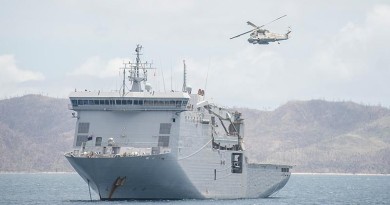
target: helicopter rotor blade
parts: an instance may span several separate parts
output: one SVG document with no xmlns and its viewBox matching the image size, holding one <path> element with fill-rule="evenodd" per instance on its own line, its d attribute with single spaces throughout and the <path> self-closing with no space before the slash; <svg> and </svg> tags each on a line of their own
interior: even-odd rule
<svg viewBox="0 0 390 205">
<path fill-rule="evenodd" d="M 258 28 L 258 26 L 257 26 L 251 22 L 249 21 L 247 21 L 247 24 L 255 28 Z"/>
<path fill-rule="evenodd" d="M 256 28 L 261 28 L 274 22 L 288 15 L 284 15 L 276 19 L 265 24 L 258 27 Z"/>
<path fill-rule="evenodd" d="M 257 29 L 253 29 L 251 30 L 238 35 L 232 37 L 229 39 L 233 39 L 241 36 L 248 33 L 253 31 Z"/>
</svg>

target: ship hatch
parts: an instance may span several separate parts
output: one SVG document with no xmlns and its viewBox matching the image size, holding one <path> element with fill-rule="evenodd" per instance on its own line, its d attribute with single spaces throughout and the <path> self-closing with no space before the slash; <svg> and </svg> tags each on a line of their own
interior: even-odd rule
<svg viewBox="0 0 390 205">
<path fill-rule="evenodd" d="M 244 154 L 241 153 L 232 153 L 232 163 L 231 161 L 232 167 L 232 173 L 242 173 L 242 166 L 243 162 L 242 164 L 243 159 L 242 155 Z"/>
</svg>

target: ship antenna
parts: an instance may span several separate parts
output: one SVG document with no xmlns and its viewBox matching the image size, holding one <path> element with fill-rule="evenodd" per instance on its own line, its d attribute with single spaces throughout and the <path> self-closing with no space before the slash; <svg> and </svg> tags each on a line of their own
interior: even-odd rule
<svg viewBox="0 0 390 205">
<path fill-rule="evenodd" d="M 136 62 L 134 63 L 130 62 L 126 64 L 125 65 L 124 69 L 128 69 L 130 74 L 128 77 L 130 82 L 132 82 L 132 86 L 130 92 L 143 92 L 142 87 L 141 89 L 141 84 L 144 80 L 145 83 L 148 80 L 147 75 L 149 69 L 156 69 L 151 67 L 152 63 L 145 62 L 141 62 L 140 55 L 143 55 L 139 52 L 141 52 L 142 46 L 138 44 L 135 50 L 136 54 Z M 123 96 L 125 95 L 125 91 L 124 89 L 122 94 Z M 143 73 L 141 73 L 140 69 L 142 69 Z M 124 79 L 123 85 L 125 85 L 125 81 Z M 124 74 L 125 76 L 125 72 L 124 70 Z M 128 65 L 128 67 L 125 66 Z"/>
<path fill-rule="evenodd" d="M 182 91 L 185 92 L 186 92 L 186 86 L 187 88 L 186 81 L 186 74 L 187 76 L 186 67 L 185 60 L 183 60 L 184 67 L 183 80 L 183 86 Z"/>
<path fill-rule="evenodd" d="M 139 73 L 140 57 L 140 52 L 142 48 L 143 47 L 138 44 L 136 50 L 135 48 L 136 54 L 136 65 L 135 69 L 136 73 L 136 77 L 139 78 Z"/>
<path fill-rule="evenodd" d="M 207 72 L 206 77 L 204 90 L 206 91 L 208 79 L 209 72 L 211 59 L 209 57 L 209 60 Z M 205 97 L 205 93 L 203 96 Z"/>
<path fill-rule="evenodd" d="M 125 95 L 126 80 L 126 65 L 124 62 L 124 66 L 125 66 L 123 70 L 123 82 L 122 89 L 123 87 L 122 93 L 122 97 L 126 96 Z"/>
</svg>

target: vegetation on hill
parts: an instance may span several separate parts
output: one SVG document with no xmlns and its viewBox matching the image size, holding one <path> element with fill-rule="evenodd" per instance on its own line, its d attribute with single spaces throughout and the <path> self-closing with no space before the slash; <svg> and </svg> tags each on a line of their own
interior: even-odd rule
<svg viewBox="0 0 390 205">
<path fill-rule="evenodd" d="M 296 101 L 285 104 L 274 111 L 268 112 L 246 109 L 240 109 L 246 117 L 246 143 L 251 161 L 266 163 L 282 163 L 294 165 L 294 172 L 320 172 L 365 173 L 390 173 L 390 161 L 388 157 L 390 153 L 390 110 L 379 106 L 365 106 L 350 102 L 330 102 L 319 100 Z"/>
<path fill-rule="evenodd" d="M 63 155 L 65 151 L 70 151 L 73 140 L 74 128 L 75 120 L 71 118 L 71 111 L 67 109 L 68 99 L 58 99 L 36 95 L 26 95 L 26 96 L 8 99 L 0 101 L 0 171 L 24 171 L 28 172 L 47 171 L 72 171 Z"/>
</svg>

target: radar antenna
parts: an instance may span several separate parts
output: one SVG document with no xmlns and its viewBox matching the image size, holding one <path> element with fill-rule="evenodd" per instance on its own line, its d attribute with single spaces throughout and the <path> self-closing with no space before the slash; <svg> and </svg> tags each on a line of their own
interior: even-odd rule
<svg viewBox="0 0 390 205">
<path fill-rule="evenodd" d="M 135 63 L 129 62 L 124 64 L 125 66 L 121 69 L 124 69 L 123 74 L 124 75 L 123 86 L 122 95 L 125 96 L 125 87 L 126 89 L 125 80 L 125 70 L 129 70 L 129 74 L 128 79 L 132 82 L 132 86 L 130 92 L 143 92 L 141 85 L 141 82 L 146 82 L 147 80 L 147 70 L 152 69 L 156 69 L 151 67 L 152 63 L 145 62 L 141 62 L 140 55 L 142 55 L 141 53 L 141 49 L 143 48 L 141 45 L 137 44 L 137 46 L 135 50 L 136 54 L 136 61 Z M 143 74 L 142 76 L 142 72 L 143 70 Z"/>
</svg>

